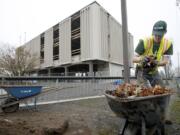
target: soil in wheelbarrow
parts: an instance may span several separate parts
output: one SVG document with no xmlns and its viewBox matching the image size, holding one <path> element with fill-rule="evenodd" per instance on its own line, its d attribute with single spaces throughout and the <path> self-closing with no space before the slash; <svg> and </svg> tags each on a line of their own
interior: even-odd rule
<svg viewBox="0 0 180 135">
<path fill-rule="evenodd" d="M 124 124 L 124 120 L 117 118 L 113 112 L 110 109 L 107 103 L 106 98 L 99 98 L 95 99 L 91 99 L 71 102 L 55 104 L 38 106 L 37 110 L 26 108 L 21 108 L 18 112 L 6 114 L 2 113 L 0 115 L 0 135 L 117 135 L 119 130 L 122 126 Z M 180 106 L 179 97 L 178 97 L 175 103 L 172 104 L 171 114 L 170 117 L 173 122 L 173 125 L 165 125 L 170 135 L 180 135 L 180 119 L 179 115 L 180 109 L 176 106 Z"/>
</svg>

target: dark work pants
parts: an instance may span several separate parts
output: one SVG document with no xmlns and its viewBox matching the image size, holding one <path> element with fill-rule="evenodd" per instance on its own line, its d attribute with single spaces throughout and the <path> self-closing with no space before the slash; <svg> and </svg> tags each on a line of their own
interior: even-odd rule
<svg viewBox="0 0 180 135">
<path fill-rule="evenodd" d="M 158 72 L 157 70 L 157 72 L 153 74 L 149 74 L 142 71 L 143 70 L 138 70 L 137 73 L 137 78 L 138 84 L 142 85 L 146 87 L 155 87 L 153 86 L 158 85 L 163 86 L 163 82 L 161 77 Z M 164 122 L 158 126 L 160 130 L 159 134 L 157 131 L 155 134 L 152 135 L 165 135 L 165 131 Z M 163 114 L 165 115 L 160 117 L 164 118 L 164 120 L 161 121 L 164 121 L 165 119 L 165 118 L 167 114 Z"/>
<path fill-rule="evenodd" d="M 137 73 L 137 80 L 140 85 L 143 85 L 147 87 L 154 87 L 155 85 L 159 85 L 163 86 L 163 82 L 158 72 L 157 70 L 157 72 L 153 74 L 149 74 L 145 72 L 141 71 L 143 70 L 138 70 Z"/>
</svg>

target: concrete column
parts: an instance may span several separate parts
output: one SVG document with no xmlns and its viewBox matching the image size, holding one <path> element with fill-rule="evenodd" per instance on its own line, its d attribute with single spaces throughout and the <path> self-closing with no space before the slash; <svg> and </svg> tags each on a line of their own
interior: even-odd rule
<svg viewBox="0 0 180 135">
<path fill-rule="evenodd" d="M 35 72 L 37 75 L 38 77 L 39 75 L 39 70 L 36 70 Z"/>
<path fill-rule="evenodd" d="M 50 68 L 46 69 L 48 70 L 48 76 L 51 76 L 51 69 Z"/>
<path fill-rule="evenodd" d="M 90 76 L 94 76 L 93 69 L 93 62 L 90 62 L 89 65 L 89 74 Z"/>
<path fill-rule="evenodd" d="M 65 71 L 65 76 L 68 76 L 68 67 L 64 67 Z"/>
<path fill-rule="evenodd" d="M 37 77 L 38 75 L 39 77 L 39 70 L 38 69 L 36 70 L 32 71 L 34 72 L 29 72 L 28 75 L 31 76 L 33 75 L 33 77 L 35 73 Z"/>
</svg>

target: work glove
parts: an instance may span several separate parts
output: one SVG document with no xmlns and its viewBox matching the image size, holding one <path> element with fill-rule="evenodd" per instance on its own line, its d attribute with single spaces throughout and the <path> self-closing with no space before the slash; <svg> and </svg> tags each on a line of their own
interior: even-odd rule
<svg viewBox="0 0 180 135">
<path fill-rule="evenodd" d="M 158 61 L 156 60 L 152 60 L 150 64 L 152 68 L 154 68 L 158 66 Z"/>
<path fill-rule="evenodd" d="M 150 67 L 150 57 L 146 56 L 144 56 L 143 58 L 142 56 L 142 61 L 141 62 L 142 68 L 146 68 Z"/>
<path fill-rule="evenodd" d="M 155 71 L 158 65 L 158 60 L 157 62 L 156 57 L 152 56 L 144 56 L 141 63 L 143 70 L 143 71 L 148 73 L 149 72 Z"/>
<path fill-rule="evenodd" d="M 144 56 L 143 61 L 147 63 L 150 62 L 150 57 L 146 56 Z"/>
</svg>

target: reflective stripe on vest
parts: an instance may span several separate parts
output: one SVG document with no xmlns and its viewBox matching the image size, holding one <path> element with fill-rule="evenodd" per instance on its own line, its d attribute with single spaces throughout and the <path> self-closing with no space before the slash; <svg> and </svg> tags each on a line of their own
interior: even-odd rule
<svg viewBox="0 0 180 135">
<path fill-rule="evenodd" d="M 164 53 L 169 49 L 171 45 L 171 41 L 170 41 L 167 39 L 163 37 L 160 43 L 160 46 L 156 54 L 157 60 L 160 61 Z M 149 38 L 144 39 L 144 47 L 145 51 L 143 55 L 145 56 L 150 55 L 148 56 L 153 55 L 153 36 L 152 36 Z"/>
</svg>

